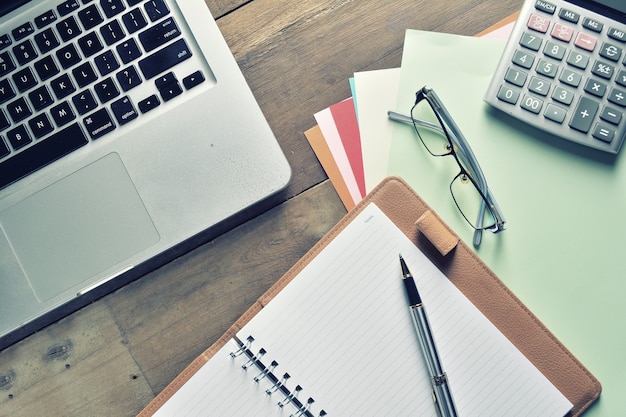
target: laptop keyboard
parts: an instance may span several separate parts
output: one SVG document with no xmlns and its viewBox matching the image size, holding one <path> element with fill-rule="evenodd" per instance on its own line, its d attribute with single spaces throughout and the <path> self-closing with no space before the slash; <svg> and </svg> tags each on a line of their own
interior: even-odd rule
<svg viewBox="0 0 626 417">
<path fill-rule="evenodd" d="M 177 74 L 174 69 L 193 55 L 177 21 L 165 0 L 68 0 L 28 21 L 22 23 L 0 36 L 0 189 L 39 169 L 141 117 L 205 81 L 203 71 L 194 69 Z"/>
</svg>

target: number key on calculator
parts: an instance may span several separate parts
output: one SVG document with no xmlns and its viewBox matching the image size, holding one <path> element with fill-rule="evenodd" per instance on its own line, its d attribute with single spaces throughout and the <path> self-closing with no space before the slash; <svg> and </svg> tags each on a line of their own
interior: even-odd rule
<svg viewBox="0 0 626 417">
<path fill-rule="evenodd" d="M 526 0 L 515 25 L 485 97 L 489 104 L 537 128 L 564 139 L 609 153 L 618 153 L 626 135 L 626 3 L 622 0 Z"/>
</svg>

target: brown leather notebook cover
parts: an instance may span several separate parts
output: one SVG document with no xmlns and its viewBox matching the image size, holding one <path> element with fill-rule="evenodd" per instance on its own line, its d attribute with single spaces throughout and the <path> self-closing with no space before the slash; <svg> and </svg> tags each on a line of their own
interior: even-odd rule
<svg viewBox="0 0 626 417">
<path fill-rule="evenodd" d="M 574 405 L 568 416 L 579 416 L 599 397 L 601 390 L 600 383 L 550 332 L 495 275 L 475 254 L 430 208 L 402 179 L 391 177 L 384 180 L 335 226 L 301 259 L 243 314 L 220 339 L 197 358 L 140 413 L 140 417 L 151 416 L 164 403 L 200 368 L 270 301 L 331 241 L 370 203 L 374 202 L 435 264 L 483 313 Z"/>
</svg>

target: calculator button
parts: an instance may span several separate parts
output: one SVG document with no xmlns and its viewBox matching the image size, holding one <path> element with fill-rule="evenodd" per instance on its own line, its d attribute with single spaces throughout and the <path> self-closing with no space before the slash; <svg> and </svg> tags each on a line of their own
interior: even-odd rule
<svg viewBox="0 0 626 417">
<path fill-rule="evenodd" d="M 561 9 L 559 13 L 559 17 L 567 21 L 574 23 L 578 23 L 579 19 L 580 19 L 580 15 L 577 13 L 567 9 Z"/>
<path fill-rule="evenodd" d="M 584 18 L 583 21 L 583 27 L 585 28 L 599 33 L 600 32 L 602 31 L 604 24 L 596 20 L 589 18 Z"/>
<path fill-rule="evenodd" d="M 516 104 L 520 94 L 519 91 L 513 89 L 509 87 L 502 85 L 504 86 L 501 86 L 498 92 L 497 97 L 499 100 L 512 104 Z"/>
<path fill-rule="evenodd" d="M 549 104 L 546 109 L 544 116 L 548 119 L 553 121 L 557 123 L 562 123 L 565 119 L 567 113 L 566 110 L 560 107 L 553 104 Z"/>
<path fill-rule="evenodd" d="M 543 101 L 535 97 L 529 95 L 525 95 L 521 103 L 521 108 L 533 113 L 538 114 L 541 110 L 543 106 Z"/>
<path fill-rule="evenodd" d="M 537 73 L 544 75 L 548 77 L 553 78 L 555 77 L 559 67 L 555 64 L 552 62 L 542 59 L 541 59 L 538 64 L 536 69 Z"/>
<path fill-rule="evenodd" d="M 585 133 L 589 132 L 591 125 L 600 105 L 593 100 L 585 97 L 581 97 L 576 108 L 572 118 L 570 121 L 569 126 L 575 129 Z"/>
<path fill-rule="evenodd" d="M 617 75 L 615 80 L 617 84 L 624 86 L 626 86 L 626 71 L 624 70 L 620 70 Z"/>
<path fill-rule="evenodd" d="M 560 81 L 571 86 L 576 87 L 580 84 L 582 78 L 581 74 L 575 71 L 565 68 L 562 72 L 560 77 L 559 78 Z"/>
<path fill-rule="evenodd" d="M 567 63 L 571 65 L 580 69 L 584 69 L 588 66 L 589 60 L 589 56 L 585 54 L 579 52 L 573 51 L 571 51 L 567 59 Z"/>
<path fill-rule="evenodd" d="M 517 70 L 513 68 L 509 68 L 506 73 L 505 78 L 506 81 L 519 87 L 522 87 L 525 83 L 527 78 L 527 74 L 525 72 Z"/>
<path fill-rule="evenodd" d="M 596 61 L 591 71 L 593 74 L 603 78 L 608 79 L 612 78 L 612 76 L 615 70 L 615 67 L 609 64 L 600 61 Z"/>
<path fill-rule="evenodd" d="M 554 14 L 556 10 L 556 6 L 553 4 L 546 1 L 538 1 L 534 4 L 536 9 L 550 14 Z"/>
<path fill-rule="evenodd" d="M 542 33 L 546 33 L 550 24 L 550 20 L 542 16 L 533 13 L 530 17 L 527 24 L 528 28 Z"/>
<path fill-rule="evenodd" d="M 622 107 L 626 107 L 626 92 L 622 90 L 615 88 L 613 88 L 610 93 L 607 100 Z"/>
<path fill-rule="evenodd" d="M 572 39 L 574 31 L 572 27 L 560 23 L 556 23 L 553 28 L 551 32 L 551 36 L 556 39 L 560 40 L 564 42 L 568 42 Z"/>
<path fill-rule="evenodd" d="M 600 115 L 600 118 L 605 121 L 606 121 L 615 125 L 619 124 L 622 118 L 622 113 L 619 111 L 610 107 L 606 106 L 607 107 L 604 107 Z"/>
<path fill-rule="evenodd" d="M 605 125 L 597 123 L 593 131 L 592 136 L 595 138 L 603 141 L 609 143 L 611 142 L 615 134 L 615 130 Z"/>
<path fill-rule="evenodd" d="M 608 29 L 608 36 L 612 38 L 621 42 L 626 42 L 626 33 L 622 30 L 612 27 Z"/>
<path fill-rule="evenodd" d="M 595 48 L 597 42 L 597 38 L 591 35 L 581 32 L 579 32 L 576 37 L 574 43 L 579 48 L 589 51 L 593 51 Z"/>
<path fill-rule="evenodd" d="M 588 93 L 594 95 L 598 97 L 603 97 L 605 94 L 607 89 L 607 85 L 601 82 L 592 79 L 588 79 L 585 85 L 584 90 Z"/>
<path fill-rule="evenodd" d="M 572 102 L 574 97 L 574 93 L 571 91 L 567 89 L 560 86 L 557 86 L 554 91 L 552 95 L 552 99 L 566 105 L 570 105 Z"/>
<path fill-rule="evenodd" d="M 622 49 L 610 43 L 604 42 L 601 47 L 599 52 L 600 56 L 601 56 L 614 62 L 617 62 L 620 58 L 623 51 Z"/>
<path fill-rule="evenodd" d="M 524 32 L 520 40 L 520 45 L 534 51 L 538 51 L 540 48 L 542 43 L 542 39 L 539 37 L 532 34 L 528 32 Z"/>
<path fill-rule="evenodd" d="M 558 60 L 562 60 L 565 54 L 566 50 L 566 48 L 562 45 L 560 45 L 554 42 L 548 42 L 545 47 L 543 51 L 545 55 Z"/>
<path fill-rule="evenodd" d="M 513 63 L 524 68 L 529 69 L 532 67 L 535 57 L 531 54 L 526 53 L 518 50 L 515 53 L 512 60 Z"/>
<path fill-rule="evenodd" d="M 537 77 L 532 77 L 528 89 L 535 93 L 543 96 L 547 96 L 551 87 L 550 83 Z"/>
</svg>

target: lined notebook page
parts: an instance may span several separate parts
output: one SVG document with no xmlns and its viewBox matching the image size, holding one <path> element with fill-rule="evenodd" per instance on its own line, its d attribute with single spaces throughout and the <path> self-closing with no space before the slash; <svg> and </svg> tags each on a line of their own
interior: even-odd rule
<svg viewBox="0 0 626 417">
<path fill-rule="evenodd" d="M 264 349 L 263 363 L 279 362 L 273 372 L 280 378 L 286 371 L 291 377 L 286 384 L 292 391 L 297 384 L 303 388 L 298 397 L 303 403 L 310 397 L 316 400 L 311 406 L 311 414 L 317 416 L 322 409 L 330 416 L 346 416 L 415 415 L 436 417 L 428 375 L 408 309 L 402 281 L 398 255 L 401 253 L 414 276 L 430 320 L 432 329 L 460 416 L 564 416 L 573 406 L 475 307 L 374 204 L 370 204 L 284 289 L 238 333 L 241 341 L 252 335 L 255 339 L 250 348 L 253 353 Z M 297 411 L 289 406 L 282 408 L 275 405 L 285 397 L 278 392 L 269 396 L 264 393 L 270 385 L 265 378 L 257 383 L 252 379 L 261 372 L 254 366 L 243 372 L 244 356 L 232 359 L 228 353 L 237 349 L 235 342 L 228 344 L 189 380 L 155 415 L 188 417 L 203 415 L 238 416 L 289 416 Z"/>
</svg>

